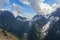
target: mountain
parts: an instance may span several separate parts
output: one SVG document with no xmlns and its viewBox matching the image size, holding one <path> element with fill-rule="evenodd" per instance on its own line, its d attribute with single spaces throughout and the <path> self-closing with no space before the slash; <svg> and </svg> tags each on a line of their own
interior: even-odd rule
<svg viewBox="0 0 60 40">
<path fill-rule="evenodd" d="M 10 12 L 8 11 L 2 11 L 0 10 L 0 28 L 1 28 L 5 30 L 8 32 L 12 33 L 14 35 L 19 38 L 20 40 L 60 40 L 60 35 L 59 34 L 60 34 L 60 8 L 57 8 L 58 9 L 50 14 L 49 14 L 46 17 L 43 15 L 40 14 L 39 15 L 36 15 L 32 19 L 31 21 L 27 21 L 25 17 L 22 17 L 22 16 L 17 16 L 17 17 L 14 17 L 13 13 Z M 47 18 L 46 18 L 47 17 Z"/>
<path fill-rule="evenodd" d="M 14 16 L 13 16 L 11 12 L 7 11 L 0 11 L 0 24 L 1 28 L 6 29 L 4 30 L 8 30 L 8 29 L 11 31 L 13 30 L 11 30 L 10 29 L 12 29 L 12 25 L 13 27 L 12 23 L 13 25 L 16 20 Z"/>
<path fill-rule="evenodd" d="M 42 15 L 35 15 L 32 20 L 32 27 L 29 31 L 29 36 L 28 40 L 40 40 L 40 35 L 42 27 L 47 23 L 47 19 Z"/>
<path fill-rule="evenodd" d="M 26 21 L 26 18 L 25 17 L 17 16 L 16 19 L 22 21 Z"/>
<path fill-rule="evenodd" d="M 9 32 L 10 32 L 19 38 L 22 37 L 23 33 L 25 32 L 28 25 L 28 21 L 20 21 L 22 20 L 24 19 L 19 18 L 22 19 L 20 20 L 17 20 L 11 12 L 7 11 L 0 11 L 0 28 L 1 28 Z M 23 17 L 22 16 L 22 18 L 23 18 Z M 24 30 L 23 31 L 23 29 L 24 29 Z"/>
<path fill-rule="evenodd" d="M 53 17 L 58 17 L 59 19 L 56 23 L 52 22 L 55 24 L 52 24 L 48 27 L 50 27 L 50 30 L 48 30 L 48 33 L 46 37 L 45 36 L 45 40 L 60 40 L 60 8 L 57 8 L 56 11 L 52 12 L 50 18 Z"/>
</svg>

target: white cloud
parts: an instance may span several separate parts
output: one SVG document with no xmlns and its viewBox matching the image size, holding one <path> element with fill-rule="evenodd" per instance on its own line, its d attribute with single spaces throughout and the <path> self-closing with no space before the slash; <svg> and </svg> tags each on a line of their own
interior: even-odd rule
<svg viewBox="0 0 60 40">
<path fill-rule="evenodd" d="M 36 12 L 36 13 L 41 14 L 48 14 L 52 12 L 59 7 L 60 7 L 60 0 L 56 0 L 57 3 L 52 4 L 52 6 L 49 5 L 49 4 L 42 2 L 46 0 L 19 0 L 23 3 L 28 2 L 34 9 Z M 27 4 L 26 3 L 26 5 L 27 5 Z"/>
<path fill-rule="evenodd" d="M 32 18 L 33 18 L 35 14 L 34 15 L 29 13 L 25 13 L 21 15 L 24 15 L 22 16 L 27 18 L 27 20 L 32 20 Z"/>
<path fill-rule="evenodd" d="M 55 11 L 56 11 L 57 8 L 60 8 L 60 0 L 56 0 L 58 1 L 51 6 L 54 12 Z"/>
<path fill-rule="evenodd" d="M 31 2 L 29 2 L 34 0 L 18 0 L 27 5 L 31 5 Z M 46 1 L 44 0 L 36 0 L 39 1 Z"/>
<path fill-rule="evenodd" d="M 48 4 L 43 2 L 45 0 L 34 0 L 32 1 L 33 0 L 30 1 L 32 6 L 36 11 L 38 14 L 48 14 L 52 12 L 53 11 L 52 7 Z"/>
<path fill-rule="evenodd" d="M 29 1 L 27 0 L 18 0 L 27 5 L 31 5 Z"/>
<path fill-rule="evenodd" d="M 23 15 L 22 14 L 21 10 L 22 12 L 22 7 L 14 3 L 13 2 L 13 7 L 15 10 L 13 12 L 15 17 L 19 15 Z"/>
<path fill-rule="evenodd" d="M 59 4 L 60 4 L 60 0 L 57 0 Z"/>
<path fill-rule="evenodd" d="M 0 8 L 1 8 L 4 2 L 4 0 L 0 0 Z"/>
<path fill-rule="evenodd" d="M 33 19 L 34 15 L 29 13 L 18 14 L 17 11 L 13 11 L 13 15 L 16 17 L 19 15 L 20 16 L 28 18 L 25 20 L 30 20 L 28 21 L 32 20 L 32 17 Z"/>
<path fill-rule="evenodd" d="M 8 4 L 10 3 L 10 0 L 5 0 L 7 5 Z"/>
<path fill-rule="evenodd" d="M 9 4 L 9 0 L 0 0 L 0 9 L 3 8 L 4 3 L 7 4 Z"/>
<path fill-rule="evenodd" d="M 22 1 L 24 3 L 26 1 L 31 4 L 31 5 L 34 9 L 36 12 L 36 13 L 41 14 L 39 13 L 43 14 L 41 13 L 46 14 L 47 14 L 51 12 L 53 11 L 51 10 L 53 10 L 49 4 L 45 3 L 42 2 L 46 0 L 19 0 Z"/>
<path fill-rule="evenodd" d="M 16 18 L 17 16 L 17 12 L 15 11 L 13 11 L 13 14 Z"/>
<path fill-rule="evenodd" d="M 22 7 L 14 3 L 13 6 L 15 10 L 16 10 L 18 14 L 21 14 Z"/>
<path fill-rule="evenodd" d="M 0 0 L 0 4 L 4 2 L 4 0 Z"/>
<path fill-rule="evenodd" d="M 16 10 L 12 12 L 15 14 L 13 14 L 16 18 L 19 14 L 19 16 L 26 17 L 28 19 L 26 20 L 31 20 L 34 15 L 29 13 L 22 13 L 21 10 L 22 12 L 22 7 L 14 3 L 13 6 L 13 8 Z"/>
</svg>

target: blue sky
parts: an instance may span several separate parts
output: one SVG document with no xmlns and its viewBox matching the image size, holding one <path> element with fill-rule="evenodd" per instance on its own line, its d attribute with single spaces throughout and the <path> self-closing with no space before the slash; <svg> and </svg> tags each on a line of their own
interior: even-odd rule
<svg viewBox="0 0 60 40">
<path fill-rule="evenodd" d="M 10 0 L 10 2 L 11 6 L 14 2 L 15 3 L 24 8 L 22 11 L 23 13 L 26 12 L 31 13 L 35 13 L 34 9 L 30 6 L 24 4 L 18 0 Z M 49 4 L 50 5 L 51 5 L 57 1 L 55 0 L 45 0 L 44 2 Z"/>
<path fill-rule="evenodd" d="M 22 13 L 33 13 L 34 14 L 35 13 L 33 8 L 30 6 L 24 4 L 18 0 L 10 0 L 10 4 L 8 5 L 12 5 L 14 3 L 24 8 L 22 11 Z M 9 8 L 9 6 L 4 4 L 5 6 L 3 7 L 8 6 Z"/>
<path fill-rule="evenodd" d="M 54 4 L 55 2 L 56 4 L 56 0 L 45 0 L 44 2 L 49 4 L 50 5 Z"/>
<path fill-rule="evenodd" d="M 10 4 L 9 5 L 12 5 L 14 3 L 15 3 L 24 8 L 23 11 L 23 12 L 27 12 L 32 13 L 34 12 L 34 9 L 30 6 L 24 4 L 18 0 L 10 0 Z M 49 4 L 50 5 L 51 5 L 57 1 L 55 0 L 45 0 L 44 2 Z M 9 6 L 5 4 L 4 3 L 5 6 L 3 7 L 7 6 Z"/>
<path fill-rule="evenodd" d="M 34 9 L 30 6 L 24 4 L 18 0 L 10 0 L 10 4 L 8 5 L 13 5 L 11 4 L 15 3 L 24 8 L 23 11 L 24 12 L 33 13 L 34 11 Z M 48 5 L 53 5 L 51 4 L 55 3 L 56 0 L 46 0 L 43 2 L 50 4 Z M 6 4 L 5 6 L 7 6 Z"/>
<path fill-rule="evenodd" d="M 24 16 L 25 14 L 23 13 L 27 13 L 30 14 L 35 15 L 36 12 L 35 11 L 32 6 L 28 5 L 27 5 L 23 3 L 19 0 L 9 0 L 9 4 L 6 4 L 6 2 L 3 3 L 3 8 L 7 7 L 11 9 L 13 12 L 14 8 L 12 6 L 14 3 L 22 7 L 22 11 L 21 11 Z M 46 0 L 42 2 L 46 3 L 51 6 L 52 4 L 56 3 L 56 0 Z M 3 0 L 3 1 L 4 1 L 5 0 Z M 10 5 L 11 5 L 11 6 L 10 7 Z"/>
</svg>

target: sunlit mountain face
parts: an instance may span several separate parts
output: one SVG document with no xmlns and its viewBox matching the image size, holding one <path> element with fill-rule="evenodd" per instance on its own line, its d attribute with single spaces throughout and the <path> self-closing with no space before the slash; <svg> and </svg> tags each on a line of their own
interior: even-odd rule
<svg viewBox="0 0 60 40">
<path fill-rule="evenodd" d="M 18 38 L 20 40 L 60 40 L 60 0 L 0 0 L 0 29 L 3 29 L 3 31 L 2 31 L 4 35 L 7 35 L 7 33 L 8 32 L 12 34 Z M 7 40 L 9 37 L 7 36 Z M 2 39 L 0 38 L 2 40 L 4 39 Z"/>
</svg>

